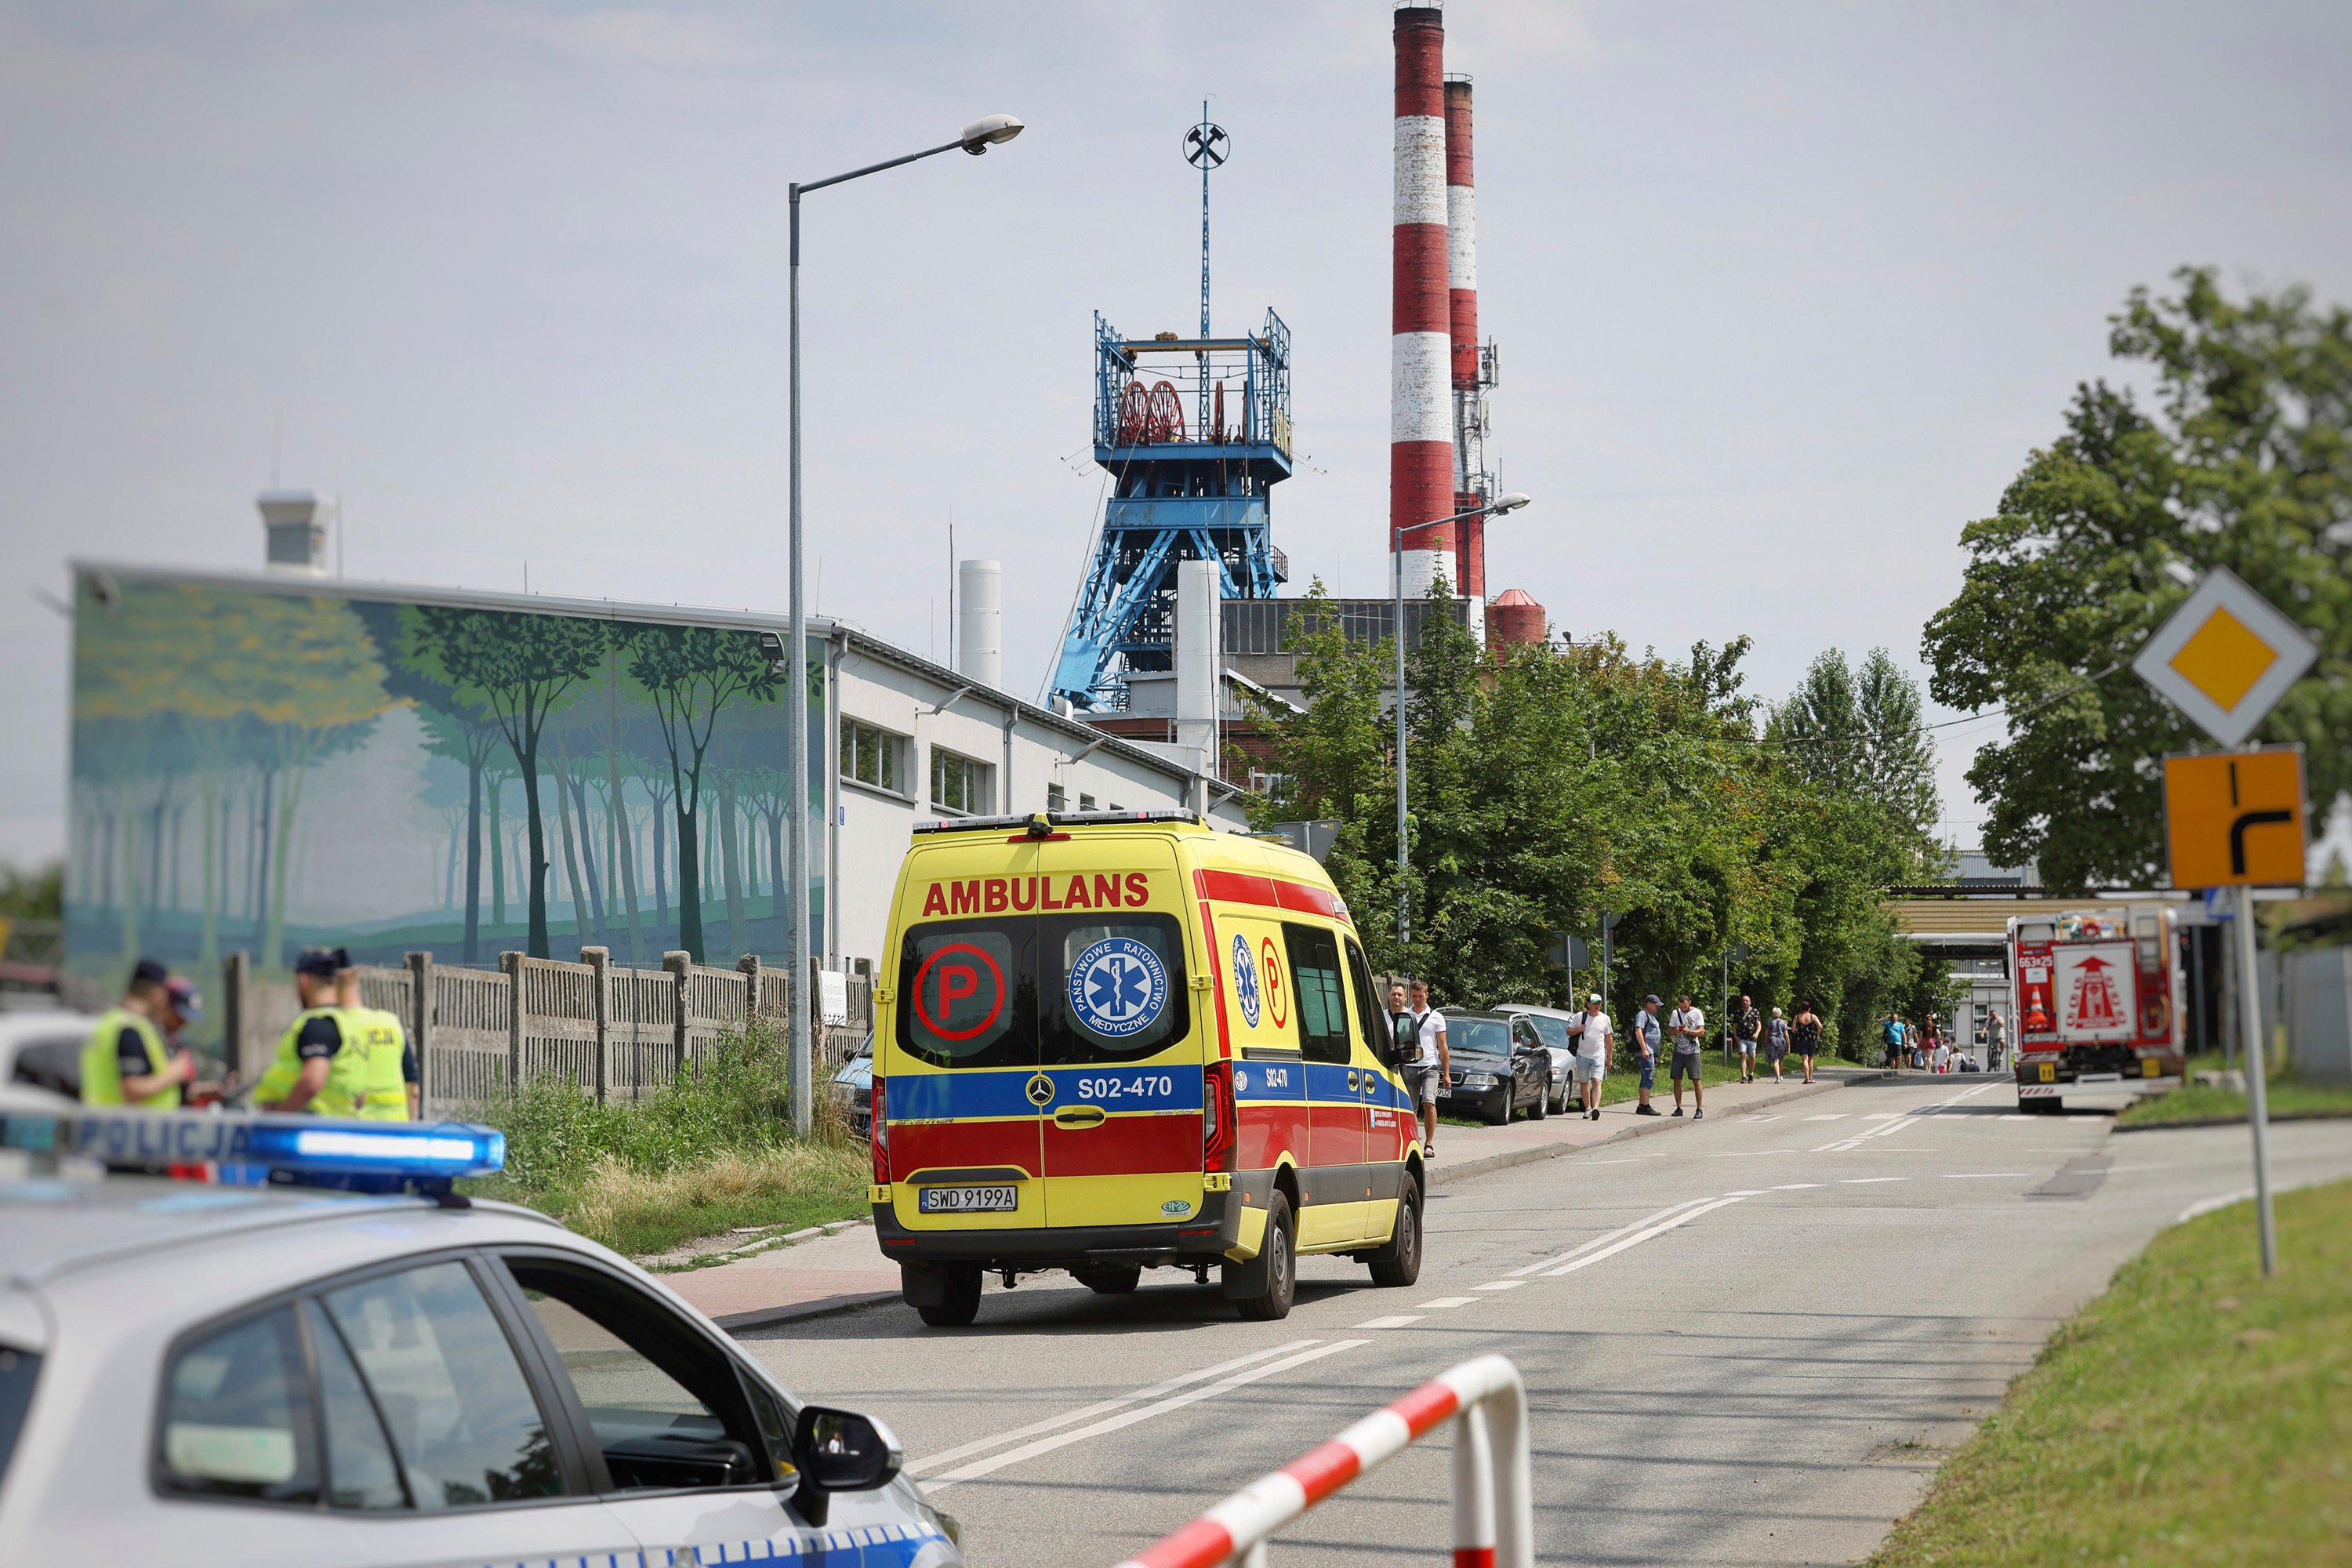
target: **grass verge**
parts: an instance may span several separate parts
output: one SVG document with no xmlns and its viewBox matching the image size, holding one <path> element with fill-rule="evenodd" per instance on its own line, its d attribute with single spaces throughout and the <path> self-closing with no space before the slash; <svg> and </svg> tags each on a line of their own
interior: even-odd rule
<svg viewBox="0 0 2352 1568">
<path fill-rule="evenodd" d="M 2243 1203 L 2162 1232 L 2103 1295 L 2062 1327 L 1992 1417 L 1942 1468 L 1926 1498 L 1872 1560 L 1873 1568 L 1916 1568 L 2068 1562 L 2144 1564 L 2352 1563 L 2352 1182 L 2284 1194 L 2276 1204 L 2282 1266 L 2275 1280 L 2261 1279 L 2252 1205 Z"/>
<path fill-rule="evenodd" d="M 2215 1118 L 2245 1119 L 2249 1113 L 2247 1095 L 2190 1081 L 2181 1088 L 2136 1102 L 2117 1117 L 2117 1126 L 2148 1126 Z M 2267 1107 L 2273 1116 L 2288 1112 L 2352 1114 L 2352 1086 L 2307 1085 L 2286 1074 L 2271 1077 L 2266 1085 Z M 2221 1066 L 2219 1057 L 2191 1060 L 2189 1072 Z"/>
<path fill-rule="evenodd" d="M 499 1128 L 508 1136 L 508 1165 L 502 1175 L 467 1184 L 469 1193 L 524 1204 L 627 1256 L 645 1258 L 748 1226 L 801 1227 L 864 1214 L 868 1170 L 866 1145 L 840 1124 L 826 1096 L 817 1097 L 817 1126 L 805 1141 L 792 1134 L 785 1045 L 780 1031 L 761 1021 L 725 1037 L 699 1067 L 642 1100 L 599 1105 L 568 1080 L 535 1079 L 518 1095 L 473 1108 L 468 1117 Z"/>
</svg>

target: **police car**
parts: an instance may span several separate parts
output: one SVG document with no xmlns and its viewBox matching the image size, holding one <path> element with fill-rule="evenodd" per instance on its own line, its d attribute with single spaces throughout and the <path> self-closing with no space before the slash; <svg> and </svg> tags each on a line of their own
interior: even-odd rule
<svg viewBox="0 0 2352 1568">
<path fill-rule="evenodd" d="M 117 1562 L 265 1564 L 682 1563 L 761 1560 L 936 1568 L 962 1563 L 952 1527 L 900 1473 L 898 1443 L 878 1422 L 797 1401 L 706 1319 L 623 1258 L 529 1210 L 453 1195 L 451 1181 L 499 1169 L 504 1139 L 488 1128 L 258 1115 L 59 1111 L 0 1089 L 0 1563 Z M 213 1185 L 86 1173 L 102 1160 L 107 1169 L 204 1163 L 224 1178 Z M 404 1178 L 416 1193 L 373 1197 L 259 1181 Z"/>
</svg>

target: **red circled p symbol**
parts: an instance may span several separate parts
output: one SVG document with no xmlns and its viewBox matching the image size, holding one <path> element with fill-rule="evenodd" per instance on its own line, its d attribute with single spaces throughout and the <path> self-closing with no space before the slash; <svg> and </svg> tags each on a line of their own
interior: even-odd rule
<svg viewBox="0 0 2352 1568">
<path fill-rule="evenodd" d="M 961 1041 L 973 1038 L 993 1026 L 1001 1016 L 1005 998 L 1004 980 L 997 963 L 985 950 L 970 942 L 952 942 L 928 956 L 919 969 L 913 986 L 917 1013 L 929 1031 L 942 1039 Z M 981 994 L 982 971 L 969 963 L 940 963 L 952 955 L 967 955 L 984 967 L 993 989 L 985 1016 L 967 1029 L 950 1028 L 945 1019 L 955 1004 Z M 938 1016 L 926 1003 L 927 986 L 936 966 L 939 972 Z"/>
<path fill-rule="evenodd" d="M 1270 938 L 1262 940 L 1260 957 L 1268 1012 L 1276 1027 L 1286 1026 L 1286 1002 L 1284 995 L 1282 972 L 1275 946 Z"/>
</svg>

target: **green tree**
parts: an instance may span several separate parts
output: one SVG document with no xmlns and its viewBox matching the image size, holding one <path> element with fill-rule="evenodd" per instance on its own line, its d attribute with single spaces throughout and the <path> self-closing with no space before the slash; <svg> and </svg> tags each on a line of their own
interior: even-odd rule
<svg viewBox="0 0 2352 1568">
<path fill-rule="evenodd" d="M 776 681 L 751 633 L 704 627 L 647 624 L 628 633 L 628 668 L 654 706 L 667 751 L 677 834 L 679 944 L 700 963 L 704 957 L 699 825 L 706 758 L 721 712 L 740 696 L 768 702 L 776 698 Z"/>
<path fill-rule="evenodd" d="M 416 606 L 411 632 L 421 665 L 455 686 L 479 696 L 515 759 L 526 808 L 528 842 L 529 952 L 541 958 L 550 955 L 547 902 L 548 856 L 539 782 L 541 739 L 550 718 L 601 659 L 604 644 L 604 624 L 572 616 L 432 605 Z"/>
<path fill-rule="evenodd" d="M 1928 622 L 1923 643 L 1935 698 L 1960 709 L 2007 708 L 2007 737 L 1980 747 L 1968 777 L 1989 809 L 1984 847 L 2007 864 L 2038 863 L 2044 883 L 2071 892 L 2098 883 L 2149 884 L 2161 878 L 2160 758 L 2201 738 L 2126 668 L 2140 643 L 2186 595 L 2167 568 L 2227 566 L 2314 635 L 2322 657 L 2261 727 L 2259 740 L 2304 742 L 2313 799 L 2332 803 L 2352 786 L 2352 311 L 2315 306 L 2303 288 L 2230 299 L 2210 268 L 2182 269 L 2168 298 L 2136 289 L 2111 321 L 2110 353 L 2153 384 L 2149 407 L 2132 390 L 2097 382 L 2078 388 L 2058 440 L 2031 455 L 1993 516 L 1966 525 L 1960 538 L 1970 557 L 1960 594 Z"/>
</svg>

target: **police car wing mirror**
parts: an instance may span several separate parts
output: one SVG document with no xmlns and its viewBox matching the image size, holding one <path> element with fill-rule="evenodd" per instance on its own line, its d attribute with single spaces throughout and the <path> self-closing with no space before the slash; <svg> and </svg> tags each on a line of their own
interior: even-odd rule
<svg viewBox="0 0 2352 1568">
<path fill-rule="evenodd" d="M 886 1485 L 898 1474 L 904 1460 L 901 1446 L 887 1427 L 859 1413 L 813 1405 L 801 1409 L 794 1435 L 792 1456 L 800 1478 L 793 1506 L 809 1525 L 822 1528 L 826 1522 L 831 1492 L 869 1490 Z"/>
</svg>

